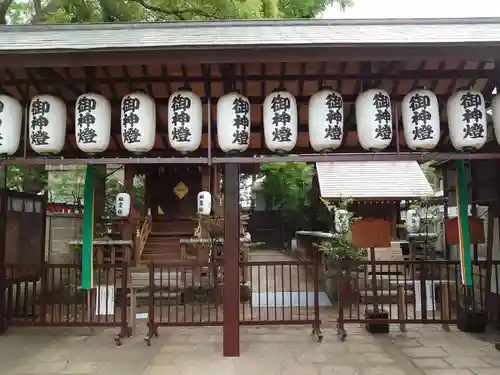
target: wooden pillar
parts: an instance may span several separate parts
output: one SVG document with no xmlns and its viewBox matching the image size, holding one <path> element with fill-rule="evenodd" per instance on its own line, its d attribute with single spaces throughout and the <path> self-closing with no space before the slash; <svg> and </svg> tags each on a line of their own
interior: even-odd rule
<svg viewBox="0 0 500 375">
<path fill-rule="evenodd" d="M 403 223 L 402 224 L 401 215 L 401 201 L 397 201 L 396 204 L 396 238 L 397 240 L 401 240 L 404 239 L 402 235 L 401 234 L 401 227 Z"/>
<path fill-rule="evenodd" d="M 239 322 L 239 305 L 240 301 L 239 274 L 239 165 L 234 163 L 225 164 L 224 177 L 224 215 L 225 219 L 224 238 L 224 267 L 223 306 L 224 312 L 223 335 L 223 355 L 226 357 L 238 357 L 240 353 Z"/>
<path fill-rule="evenodd" d="M 469 162 L 470 178 L 470 191 L 471 213 L 472 217 L 478 217 L 477 202 L 477 197 L 475 185 L 476 176 L 474 163 L 471 161 Z M 473 247 L 473 251 L 472 260 L 478 262 L 478 244 L 474 242 Z"/>
<path fill-rule="evenodd" d="M 443 195 L 446 199 L 444 203 L 444 222 L 448 221 L 449 215 L 449 194 L 450 190 L 448 184 L 448 170 L 447 165 L 446 163 L 443 169 L 442 168 L 443 186 Z M 445 240 L 444 243 L 444 256 L 445 260 L 449 260 L 450 258 L 450 245 L 448 245 Z M 444 225 L 443 230 L 442 238 L 446 238 L 445 227 Z"/>
<path fill-rule="evenodd" d="M 4 291 L 0 300 L 0 334 L 4 333 L 7 328 L 5 317 L 6 308 L 5 303 L 6 278 L 5 261 L 6 234 L 7 226 L 7 214 L 8 204 L 7 195 L 5 192 L 6 184 L 7 166 L 0 166 L 0 290 Z"/>
<path fill-rule="evenodd" d="M 124 165 L 124 185 L 126 192 L 130 195 L 131 201 L 131 208 L 129 217 L 123 222 L 122 229 L 122 239 L 126 240 L 130 240 L 135 236 L 136 219 L 140 216 L 136 212 L 133 204 L 134 200 L 134 195 L 133 182 L 135 171 L 135 166 L 131 165 Z"/>
<path fill-rule="evenodd" d="M 106 184 L 106 165 L 95 165 L 95 174 L 94 197 L 94 231 L 96 228 L 96 224 L 99 223 L 99 228 L 94 234 L 95 237 L 97 237 L 101 234 L 97 231 L 101 231 L 105 228 L 101 225 L 103 224 L 102 217 L 105 213 Z"/>
<path fill-rule="evenodd" d="M 211 171 L 212 167 L 210 166 L 202 166 L 201 175 L 202 173 L 202 190 L 207 191 L 212 191 L 211 182 Z M 200 237 L 203 238 L 207 238 L 209 237 L 209 233 L 206 229 L 202 228 L 200 228 Z M 200 246 L 200 250 L 198 251 L 205 251 L 208 255 L 208 246 Z M 214 203 L 214 199 L 212 199 L 212 204 Z"/>
</svg>

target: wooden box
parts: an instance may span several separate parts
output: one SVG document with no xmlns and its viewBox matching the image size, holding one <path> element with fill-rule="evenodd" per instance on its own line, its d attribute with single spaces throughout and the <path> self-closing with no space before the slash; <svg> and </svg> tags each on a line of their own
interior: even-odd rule
<svg viewBox="0 0 500 375">
<path fill-rule="evenodd" d="M 472 244 L 485 243 L 485 237 L 483 221 L 482 219 L 475 217 L 469 216 L 470 239 L 470 243 Z M 445 223 L 445 240 L 448 245 L 459 245 L 458 222 L 458 218 L 450 218 Z"/>
<path fill-rule="evenodd" d="M 353 245 L 360 248 L 383 247 L 391 247 L 391 226 L 390 222 L 380 219 L 366 218 L 358 221 L 352 224 L 352 241 Z"/>
</svg>

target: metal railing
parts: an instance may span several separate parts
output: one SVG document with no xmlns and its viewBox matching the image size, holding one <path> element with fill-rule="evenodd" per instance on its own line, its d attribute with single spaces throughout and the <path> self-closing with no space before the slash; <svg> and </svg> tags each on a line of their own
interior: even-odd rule
<svg viewBox="0 0 500 375">
<path fill-rule="evenodd" d="M 442 324 L 446 330 L 450 324 L 458 324 L 459 314 L 464 311 L 485 314 L 485 302 L 489 295 L 490 287 L 486 282 L 485 262 L 476 262 L 473 266 L 473 285 L 467 289 L 462 286 L 460 278 L 460 262 L 439 260 L 371 261 L 338 261 L 333 272 L 337 275 L 337 291 L 339 312 L 337 321 L 339 332 L 345 337 L 344 323 L 387 324 L 399 324 L 402 331 L 406 330 L 406 324 Z"/>
<path fill-rule="evenodd" d="M 321 341 L 322 337 L 320 327 L 318 267 L 315 261 L 261 261 L 257 262 L 240 262 L 240 280 L 239 291 L 240 307 L 238 312 L 240 325 L 285 325 L 296 324 L 311 325 L 313 332 Z M 149 345 L 151 337 L 158 336 L 158 327 L 179 326 L 222 326 L 229 313 L 223 311 L 224 285 L 224 276 L 222 263 L 211 263 L 195 264 L 191 262 L 172 264 L 149 264 L 148 324 L 149 330 L 146 340 Z"/>
<path fill-rule="evenodd" d="M 129 333 L 127 321 L 127 265 L 110 264 L 94 265 L 94 290 L 81 290 L 81 265 L 75 264 L 49 264 L 43 263 L 39 265 L 4 265 L 4 305 L 3 318 L 8 326 L 83 327 L 118 327 L 122 329 L 116 337 L 117 342 Z"/>
</svg>

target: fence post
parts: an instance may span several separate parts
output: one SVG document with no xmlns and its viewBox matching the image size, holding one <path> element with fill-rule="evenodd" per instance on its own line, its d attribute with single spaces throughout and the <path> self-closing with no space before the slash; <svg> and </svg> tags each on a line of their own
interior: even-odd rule
<svg viewBox="0 0 500 375">
<path fill-rule="evenodd" d="M 121 336 L 124 337 L 129 336 L 131 331 L 128 322 L 128 267 L 126 262 L 122 266 L 122 276 L 121 291 L 122 289 L 121 298 L 122 298 L 121 305 Z M 130 318 L 135 320 L 135 315 Z M 131 302 L 132 305 L 132 299 Z"/>
<path fill-rule="evenodd" d="M 407 331 L 406 326 L 406 315 L 405 311 L 406 303 L 405 289 L 405 285 L 398 285 L 397 288 L 397 296 L 398 316 L 398 320 L 400 320 L 400 324 L 399 324 L 401 333 L 402 332 L 406 332 Z"/>
<path fill-rule="evenodd" d="M 427 276 L 428 272 L 427 264 L 424 259 L 419 262 L 420 266 L 420 281 L 421 291 L 420 289 L 421 295 L 421 311 L 423 323 L 426 324 L 427 322 L 427 286 L 428 274 Z"/>
<path fill-rule="evenodd" d="M 155 267 L 152 262 L 148 265 L 149 275 L 149 285 L 148 289 L 149 293 L 148 298 L 148 323 L 149 331 L 148 336 L 151 337 L 154 335 L 157 335 L 157 329 L 155 326 L 155 318 L 154 313 L 155 315 L 154 308 L 155 302 L 154 298 L 155 292 Z"/>
<path fill-rule="evenodd" d="M 313 334 L 317 335 L 318 338 L 321 342 L 322 338 L 322 334 L 320 328 L 320 324 L 321 324 L 320 320 L 319 303 L 319 267 L 320 265 L 317 259 L 313 263 L 313 279 L 314 299 L 313 304 L 314 302 L 314 313 Z"/>
<path fill-rule="evenodd" d="M 448 331 L 450 331 L 449 325 L 447 321 L 451 320 L 450 319 L 450 307 L 449 286 L 450 286 L 449 282 L 444 282 L 446 283 L 441 283 L 440 293 L 441 309 L 442 317 L 443 321 L 445 321 L 442 325 L 443 330 Z"/>
<path fill-rule="evenodd" d="M 42 268 L 41 273 L 41 287 L 40 310 L 40 320 L 42 324 L 46 323 L 47 315 L 47 298 L 49 286 L 48 284 L 49 266 L 45 261 L 41 265 Z M 36 289 L 36 283 L 35 286 Z"/>
</svg>

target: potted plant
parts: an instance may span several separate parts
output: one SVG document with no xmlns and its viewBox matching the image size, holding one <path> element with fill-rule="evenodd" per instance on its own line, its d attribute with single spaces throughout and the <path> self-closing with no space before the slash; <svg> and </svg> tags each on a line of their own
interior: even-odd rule
<svg viewBox="0 0 500 375">
<path fill-rule="evenodd" d="M 347 198 L 333 204 L 327 201 L 323 201 L 328 210 L 335 212 L 335 237 L 328 240 L 322 240 L 314 246 L 325 255 L 327 263 L 327 271 L 325 274 L 326 279 L 327 293 L 332 300 L 336 300 L 338 296 L 338 292 L 349 292 L 349 297 L 355 298 L 357 292 L 351 293 L 350 283 L 343 285 L 349 289 L 339 291 L 338 287 L 342 277 L 346 280 L 352 280 L 352 273 L 358 273 L 357 261 L 367 260 L 366 249 L 355 247 L 352 243 L 352 224 L 360 219 L 347 209 L 350 202 Z"/>
</svg>

